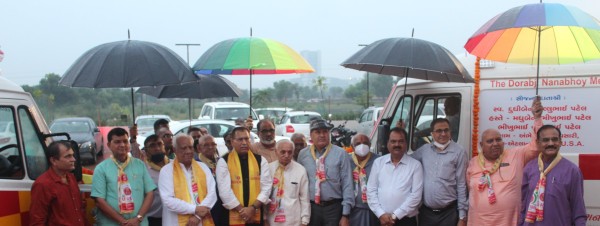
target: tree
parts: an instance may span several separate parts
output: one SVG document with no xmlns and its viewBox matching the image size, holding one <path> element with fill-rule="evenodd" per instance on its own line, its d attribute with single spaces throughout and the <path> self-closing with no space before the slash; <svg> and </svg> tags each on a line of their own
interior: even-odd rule
<svg viewBox="0 0 600 226">
<path fill-rule="evenodd" d="M 282 102 L 285 99 L 293 96 L 293 86 L 295 85 L 290 82 L 283 80 L 281 80 L 277 82 L 273 83 L 275 98 Z"/>
<path fill-rule="evenodd" d="M 326 78 L 322 76 L 319 76 L 313 80 L 314 87 L 318 88 L 320 92 L 321 96 L 321 99 L 324 99 L 323 91 L 326 89 L 327 89 Z"/>
<path fill-rule="evenodd" d="M 332 98 L 338 98 L 342 97 L 344 93 L 344 89 L 340 87 L 336 86 L 329 88 L 329 93 Z"/>
<path fill-rule="evenodd" d="M 271 94 L 273 93 L 273 89 L 272 88 L 269 88 L 265 89 L 261 89 L 257 91 L 254 92 L 253 99 L 253 106 L 251 107 L 255 108 L 255 106 L 263 107 L 267 105 L 271 102 L 271 98 L 272 98 Z"/>
</svg>

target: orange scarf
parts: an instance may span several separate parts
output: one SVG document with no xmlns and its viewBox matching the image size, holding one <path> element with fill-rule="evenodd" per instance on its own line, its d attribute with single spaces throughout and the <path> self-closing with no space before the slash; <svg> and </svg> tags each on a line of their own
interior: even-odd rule
<svg viewBox="0 0 600 226">
<path fill-rule="evenodd" d="M 364 160 L 359 163 L 358 158 L 357 158 L 355 153 L 352 153 L 351 156 L 353 161 L 356 166 L 353 171 L 353 178 L 355 186 L 355 197 L 358 196 L 358 192 L 360 188 L 361 193 L 361 199 L 363 203 L 367 203 L 367 176 L 365 167 L 367 163 L 371 157 L 372 156 L 370 152 L 369 152 L 367 156 Z"/>
<path fill-rule="evenodd" d="M 545 186 L 546 184 L 546 176 L 558 163 L 562 158 L 562 157 L 559 153 L 544 171 L 544 164 L 542 160 L 542 155 L 540 152 L 538 159 L 538 166 L 540 173 L 540 178 L 533 193 L 526 213 L 526 217 L 525 221 L 529 223 L 533 223 L 536 221 L 543 221 L 544 209 Z"/>
<path fill-rule="evenodd" d="M 275 214 L 274 222 L 285 222 L 286 220 L 285 215 L 285 211 L 281 204 L 283 198 L 285 185 L 284 171 L 286 166 L 279 164 L 279 165 L 274 175 L 273 182 L 272 193 L 271 202 L 269 208 L 270 213 Z"/>
<path fill-rule="evenodd" d="M 135 206 L 132 195 L 132 191 L 131 186 L 128 180 L 127 174 L 124 173 L 124 169 L 127 167 L 131 160 L 130 156 L 121 166 L 113 155 L 112 160 L 115 164 L 119 170 L 118 172 L 118 176 L 117 180 L 118 184 L 118 199 L 119 213 L 122 214 L 134 213 Z"/>
<path fill-rule="evenodd" d="M 240 160 L 236 150 L 234 150 L 229 153 L 227 160 L 231 181 L 231 188 L 235 196 L 242 206 L 244 206 L 243 183 L 242 170 L 240 164 Z M 256 200 L 260 191 L 260 171 L 258 163 L 254 155 L 251 151 L 248 151 L 248 164 L 249 186 L 249 196 L 248 205 L 252 205 Z M 240 213 L 232 209 L 229 213 L 229 222 L 230 226 L 244 225 L 247 223 L 241 218 Z M 248 223 L 259 223 L 261 216 L 260 211 L 256 211 L 255 215 L 250 219 Z"/>
<path fill-rule="evenodd" d="M 175 197 L 188 203 L 193 203 L 198 206 L 207 195 L 207 187 L 206 176 L 204 172 L 198 164 L 193 161 L 191 165 L 192 171 L 192 179 L 191 183 L 193 198 L 190 195 L 187 182 L 186 177 L 183 171 L 177 158 L 175 158 L 173 164 L 173 177 L 174 189 Z M 190 217 L 196 217 L 191 214 L 178 214 L 178 225 L 186 225 Z M 211 216 L 209 212 L 205 217 L 201 219 L 203 226 L 213 226 L 215 225 Z"/>
<path fill-rule="evenodd" d="M 325 161 L 325 159 L 331 149 L 332 144 L 329 144 L 326 148 L 326 149 L 324 153 L 321 157 L 317 158 L 316 156 L 315 149 L 315 145 L 311 145 L 310 147 L 310 151 L 312 156 L 315 161 L 316 167 L 316 173 L 315 177 L 316 181 L 315 186 L 315 196 L 314 201 L 316 204 L 320 204 L 321 192 L 320 186 L 322 182 L 326 180 Z"/>
</svg>

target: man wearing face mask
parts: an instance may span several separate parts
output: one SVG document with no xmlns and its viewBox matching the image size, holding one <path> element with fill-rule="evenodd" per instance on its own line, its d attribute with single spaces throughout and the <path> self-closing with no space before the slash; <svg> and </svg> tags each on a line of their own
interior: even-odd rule
<svg viewBox="0 0 600 226">
<path fill-rule="evenodd" d="M 351 169 L 353 169 L 353 176 L 355 200 L 355 206 L 352 208 L 349 221 L 351 226 L 368 226 L 379 225 L 379 220 L 377 217 L 369 208 L 367 200 L 367 185 L 368 179 L 373 163 L 380 155 L 370 152 L 370 147 L 371 143 L 368 137 L 364 134 L 358 133 L 353 137 L 351 142 L 354 151 L 351 155 L 352 160 L 351 165 Z"/>
<path fill-rule="evenodd" d="M 158 185 L 160 171 L 162 167 L 169 163 L 169 159 L 166 157 L 166 153 L 164 144 L 161 138 L 154 134 L 149 136 L 148 136 L 144 142 L 144 145 L 147 156 L 146 162 L 147 170 L 154 183 Z M 147 214 L 149 223 L 149 226 L 158 226 L 162 225 L 162 202 L 161 202 L 159 189 L 154 189 L 154 198 L 149 210 Z"/>
<path fill-rule="evenodd" d="M 431 134 L 434 142 L 430 144 L 423 145 L 417 151 L 413 153 L 412 157 L 418 160 L 422 163 L 424 175 L 423 192 L 423 204 L 420 208 L 418 217 L 419 225 L 462 226 L 466 225 L 466 219 L 468 207 L 466 179 L 466 172 L 468 161 L 467 155 L 464 148 L 452 140 L 452 131 L 449 120 L 445 118 L 437 118 L 432 121 L 430 125 Z"/>
<path fill-rule="evenodd" d="M 264 119 L 259 121 L 257 125 L 258 135 L 260 139 L 260 142 L 253 143 L 251 146 L 251 151 L 255 154 L 260 155 L 266 158 L 269 163 L 276 161 L 278 159 L 276 154 L 275 141 L 275 128 L 272 122 L 268 119 Z"/>
</svg>

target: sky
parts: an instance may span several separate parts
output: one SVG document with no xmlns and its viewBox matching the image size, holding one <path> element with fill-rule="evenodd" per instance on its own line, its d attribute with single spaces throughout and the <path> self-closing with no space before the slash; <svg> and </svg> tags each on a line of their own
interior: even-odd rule
<svg viewBox="0 0 600 226">
<path fill-rule="evenodd" d="M 381 39 L 396 37 L 410 37 L 414 27 L 414 37 L 438 43 L 456 54 L 466 54 L 463 45 L 476 30 L 495 15 L 520 5 L 536 3 L 540 1 L 500 0 L 376 0 L 371 1 L 345 0 L 174 0 L 165 1 L 145 0 L 118 0 L 84 1 L 71 0 L 25 1 L 3 1 L 0 5 L 0 48 L 5 54 L 4 59 L 0 64 L 1 75 L 20 85 L 36 85 L 45 74 L 52 73 L 62 75 L 76 59 L 86 51 L 98 45 L 127 39 L 127 29 L 131 31 L 131 39 L 154 42 L 168 47 L 186 60 L 186 47 L 174 45 L 180 43 L 194 43 L 202 46 L 190 46 L 189 53 L 191 66 L 211 46 L 223 40 L 250 36 L 249 31 L 252 26 L 254 37 L 269 38 L 282 42 L 298 52 L 305 50 L 321 50 L 322 75 L 346 79 L 360 78 L 364 73 L 344 68 L 339 64 L 361 49 L 360 44 L 369 44 Z M 560 1 L 543 1 L 549 3 L 560 3 L 578 7 L 596 18 L 600 18 L 600 0 L 564 0 Z M 259 75 L 253 77 L 253 88 L 271 86 L 272 82 L 298 75 Z M 245 90 L 248 84 L 248 76 L 225 76 Z"/>
</svg>

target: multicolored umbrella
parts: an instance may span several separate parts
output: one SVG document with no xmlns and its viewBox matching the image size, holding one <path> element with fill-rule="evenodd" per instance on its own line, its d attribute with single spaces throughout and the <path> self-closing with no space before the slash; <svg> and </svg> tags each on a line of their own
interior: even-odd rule
<svg viewBox="0 0 600 226">
<path fill-rule="evenodd" d="M 595 18 L 575 7 L 554 3 L 539 3 L 525 5 L 513 8 L 498 15 L 491 19 L 472 35 L 464 46 L 467 51 L 476 56 L 490 60 L 510 63 L 531 64 L 537 63 L 538 67 L 537 76 L 539 80 L 539 64 L 561 64 L 578 63 L 596 59 L 600 59 L 600 22 Z"/>
<path fill-rule="evenodd" d="M 270 39 L 251 37 L 242 37 L 223 41 L 216 44 L 206 51 L 193 66 L 193 70 L 198 74 L 203 74 L 207 75 L 216 74 L 241 75 L 250 75 L 250 107 L 252 104 L 252 74 L 279 74 L 302 73 L 311 73 L 315 70 L 307 63 L 305 59 L 292 49 L 283 43 Z"/>
</svg>

